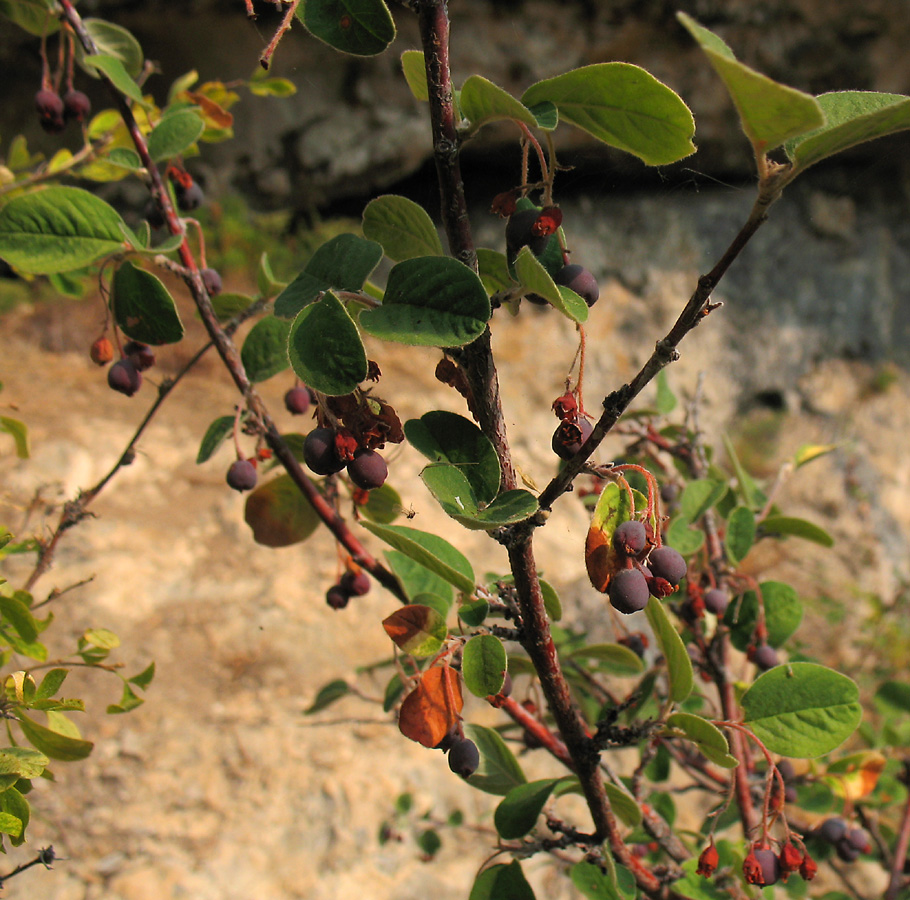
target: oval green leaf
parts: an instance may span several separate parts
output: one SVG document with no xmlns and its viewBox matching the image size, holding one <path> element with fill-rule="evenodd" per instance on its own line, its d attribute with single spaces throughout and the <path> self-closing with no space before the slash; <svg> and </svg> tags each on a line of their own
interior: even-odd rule
<svg viewBox="0 0 910 900">
<path fill-rule="evenodd" d="M 124 223 L 118 213 L 108 204 L 87 191 L 75 187 L 54 186 L 15 197 L 0 209 L 0 256 L 16 269 L 29 274 L 51 274 L 71 271 L 82 267 L 105 255 L 121 250 L 125 243 L 121 227 Z"/>
<path fill-rule="evenodd" d="M 396 195 L 385 195 L 376 198 L 368 203 L 363 212 L 363 232 L 365 236 L 381 245 L 386 256 L 396 261 L 425 256 L 443 256 L 444 252 L 437 230 L 425 209 L 408 198 Z"/>
<path fill-rule="evenodd" d="M 677 94 L 640 67 L 626 63 L 615 62 L 589 65 L 534 84 L 522 95 L 521 102 L 529 108 L 547 100 L 556 106 L 560 119 L 570 122 L 603 142 L 635 155 L 648 165 L 666 165 L 696 152 L 692 142 L 695 126 L 692 114 Z"/>
<path fill-rule="evenodd" d="M 159 162 L 170 159 L 181 154 L 197 141 L 206 126 L 199 114 L 193 110 L 184 108 L 165 116 L 148 136 L 148 149 L 153 161 Z"/>
<path fill-rule="evenodd" d="M 415 99 L 426 102 L 429 98 L 426 75 L 424 52 L 417 50 L 406 50 L 401 55 L 401 65 L 407 83 Z"/>
<path fill-rule="evenodd" d="M 232 432 L 234 423 L 234 416 L 223 416 L 218 418 L 211 423 L 202 439 L 196 459 L 196 464 L 201 464 L 207 461 Z"/>
<path fill-rule="evenodd" d="M 475 498 L 482 503 L 490 502 L 499 492 L 501 473 L 498 457 L 491 441 L 475 423 L 460 415 L 447 411 L 435 410 L 424 414 L 420 419 L 412 419 L 405 422 L 404 431 L 409 443 L 431 461 L 448 463 L 461 471 L 471 485 Z"/>
<path fill-rule="evenodd" d="M 733 564 L 738 565 L 745 557 L 755 542 L 756 532 L 755 515 L 749 507 L 743 506 L 737 506 L 731 512 L 727 521 L 724 546 L 728 557 Z"/>
<path fill-rule="evenodd" d="M 797 662 L 776 667 L 761 675 L 742 697 L 744 721 L 771 752 L 793 758 L 815 758 L 833 750 L 845 741 L 859 725 L 862 715 L 858 689 L 855 683 L 845 675 L 814 663 Z"/>
<path fill-rule="evenodd" d="M 651 596 L 645 609 L 646 614 L 662 652 L 667 662 L 670 700 L 679 703 L 686 699 L 692 691 L 694 680 L 692 663 L 682 639 L 674 627 L 660 601 Z"/>
<path fill-rule="evenodd" d="M 0 432 L 9 434 L 13 439 L 15 445 L 17 458 L 22 459 L 28 459 L 30 454 L 28 430 L 26 425 L 19 420 L 5 416 L 0 416 Z"/>
<path fill-rule="evenodd" d="M 155 346 L 179 342 L 184 334 L 184 328 L 177 311 L 173 298 L 158 277 L 126 260 L 117 268 L 112 281 L 112 303 L 114 316 L 121 329 L 129 338 Z"/>
<path fill-rule="evenodd" d="M 288 474 L 283 474 L 256 488 L 246 499 L 244 517 L 253 532 L 254 539 L 257 543 L 271 547 L 284 547 L 303 541 L 315 531 L 320 522 L 318 515 Z"/>
<path fill-rule="evenodd" d="M 482 335 L 491 314 L 489 298 L 478 276 L 466 266 L 453 258 L 431 256 L 405 260 L 393 267 L 389 275 L 383 302 L 379 308 L 362 311 L 359 324 L 369 333 L 382 339 L 412 345 L 449 347 L 464 346 Z"/>
<path fill-rule="evenodd" d="M 670 714 L 665 725 L 671 735 L 683 737 L 695 743 L 699 750 L 707 759 L 725 768 L 735 768 L 738 764 L 737 759 L 729 753 L 729 744 L 723 732 L 710 722 L 699 716 L 681 712 Z"/>
<path fill-rule="evenodd" d="M 679 500 L 679 517 L 691 524 L 695 523 L 727 492 L 727 486 L 724 482 L 707 479 L 696 479 L 687 484 Z"/>
<path fill-rule="evenodd" d="M 73 736 L 66 735 L 39 724 L 21 713 L 17 716 L 19 724 L 28 741 L 39 751 L 52 759 L 64 761 L 74 761 L 84 759 L 90 754 L 93 748 L 93 743 Z"/>
<path fill-rule="evenodd" d="M 264 381 L 284 371 L 290 366 L 288 344 L 292 325 L 274 316 L 267 316 L 256 323 L 247 335 L 241 349 L 241 360 L 250 380 L 255 383 Z"/>
<path fill-rule="evenodd" d="M 759 523 L 762 533 L 775 536 L 794 536 L 813 542 L 825 547 L 832 547 L 835 539 L 826 531 L 819 526 L 801 518 L 784 516 L 768 516 Z"/>
<path fill-rule="evenodd" d="M 597 669 L 621 676 L 637 675 L 644 671 L 645 665 L 641 657 L 628 647 L 614 643 L 601 643 L 584 646 L 574 650 L 569 654 L 570 658 L 583 658 L 595 660 Z"/>
<path fill-rule="evenodd" d="M 471 786 L 487 793 L 504 796 L 517 786 L 526 783 L 527 780 L 516 758 L 495 730 L 480 725 L 466 725 L 465 734 L 477 745 L 480 755 L 480 763 L 475 773 L 467 779 Z"/>
<path fill-rule="evenodd" d="M 556 285 L 549 273 L 539 260 L 534 256 L 529 247 L 523 247 L 516 258 L 514 266 L 516 276 L 526 292 L 536 294 L 544 298 L 563 314 L 575 322 L 583 323 L 588 319 L 589 308 L 584 300 L 571 289 Z"/>
<path fill-rule="evenodd" d="M 530 885 L 527 881 L 517 859 L 509 864 L 496 864 L 485 869 L 477 875 L 471 890 L 468 900 L 535 900 L 535 895 Z"/>
<path fill-rule="evenodd" d="M 113 86 L 121 93 L 135 102 L 142 103 L 142 93 L 140 87 L 129 73 L 120 59 L 108 55 L 98 54 L 83 57 L 83 65 L 89 69 L 98 71 L 104 74 Z"/>
<path fill-rule="evenodd" d="M 133 78 L 138 78 L 142 72 L 144 61 L 144 54 L 138 41 L 127 29 L 106 20 L 95 18 L 85 18 L 83 23 L 95 46 L 97 52 L 119 60 L 128 74 Z"/>
<path fill-rule="evenodd" d="M 487 122 L 505 119 L 517 121 L 531 127 L 537 127 L 537 120 L 531 111 L 522 103 L 502 88 L 482 76 L 472 75 L 465 82 L 462 88 L 460 100 L 462 113 L 471 122 L 470 131 L 476 131 Z"/>
<path fill-rule="evenodd" d="M 366 352 L 356 326 L 344 307 L 333 293 L 327 291 L 320 300 L 303 308 L 294 320 L 290 330 L 287 352 L 292 367 L 303 382 L 315 390 L 328 395 L 344 395 L 352 392 L 367 376 L 368 366 Z"/>
<path fill-rule="evenodd" d="M 784 582 L 767 581 L 759 584 L 762 596 L 768 644 L 776 648 L 781 647 L 797 629 L 803 617 L 803 607 L 794 588 Z M 724 623 L 730 627 L 732 644 L 739 650 L 745 651 L 754 640 L 754 632 L 758 617 L 758 600 L 755 591 L 747 591 L 741 598 L 730 603 L 724 616 Z"/>
<path fill-rule="evenodd" d="M 506 651 L 500 639 L 490 634 L 481 634 L 470 638 L 464 646 L 462 654 L 462 673 L 466 686 L 474 695 L 482 698 L 499 693 L 502 688 L 508 666 Z"/>
<path fill-rule="evenodd" d="M 370 490 L 366 504 L 360 507 L 360 512 L 369 520 L 383 524 L 391 524 L 402 512 L 401 497 L 395 489 L 386 482 L 378 488 Z"/>
<path fill-rule="evenodd" d="M 507 840 L 513 840 L 523 837 L 533 829 L 542 810 L 561 778 L 550 778 L 519 785 L 511 789 L 494 811 L 494 824 L 500 837 Z"/>
<path fill-rule="evenodd" d="M 49 763 L 48 757 L 37 750 L 21 747 L 9 747 L 0 750 L 0 775 L 15 775 L 21 778 L 31 779 L 39 777 L 47 767 Z"/>
<path fill-rule="evenodd" d="M 475 585 L 474 571 L 467 558 L 448 542 L 439 536 L 403 526 L 385 525 L 364 521 L 362 526 L 398 551 L 431 571 L 464 593 L 473 593 Z"/>
<path fill-rule="evenodd" d="M 419 597 L 426 594 L 436 595 L 444 599 L 449 608 L 453 601 L 453 589 L 450 583 L 434 572 L 399 551 L 389 550 L 384 554 L 389 567 L 401 585 L 406 596 L 410 602 L 416 602 Z"/>
<path fill-rule="evenodd" d="M 298 8 L 297 15 L 307 29 L 313 36 L 343 53 L 358 56 L 372 56 L 382 53 L 392 42 L 396 33 L 395 25 L 390 13 L 383 0 L 308 0 Z"/>
<path fill-rule="evenodd" d="M 825 120 L 821 107 L 811 95 L 778 83 L 738 61 L 724 41 L 681 11 L 676 16 L 698 43 L 726 87 L 739 114 L 743 131 L 759 152 L 766 152 L 780 146 L 790 139 L 822 127 Z"/>
</svg>

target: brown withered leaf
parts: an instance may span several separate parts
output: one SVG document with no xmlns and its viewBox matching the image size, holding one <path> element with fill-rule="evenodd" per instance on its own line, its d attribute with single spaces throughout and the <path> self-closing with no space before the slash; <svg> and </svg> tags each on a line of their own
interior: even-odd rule
<svg viewBox="0 0 910 900">
<path fill-rule="evenodd" d="M 445 665 L 432 667 L 423 673 L 417 686 L 403 701 L 399 716 L 399 729 L 403 735 L 429 748 L 435 747 L 454 723 L 463 706 L 463 701 L 459 678 L 456 672 Z"/>
</svg>

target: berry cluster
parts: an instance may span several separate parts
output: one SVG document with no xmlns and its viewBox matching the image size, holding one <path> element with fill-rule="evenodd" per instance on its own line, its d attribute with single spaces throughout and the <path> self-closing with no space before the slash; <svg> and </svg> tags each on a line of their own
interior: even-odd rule
<svg viewBox="0 0 910 900">
<path fill-rule="evenodd" d="M 620 524 L 614 532 L 612 542 L 617 555 L 624 563 L 624 567 L 609 580 L 608 595 L 612 606 L 624 615 L 644 609 L 650 596 L 662 598 L 675 591 L 687 572 L 687 566 L 683 557 L 675 549 L 665 546 L 655 547 L 653 538 L 645 524 L 637 520 L 629 520 Z"/>
<path fill-rule="evenodd" d="M 152 367 L 156 360 L 152 349 L 146 344 L 131 340 L 123 346 L 121 359 L 112 365 L 108 372 L 108 384 L 111 389 L 131 397 L 138 391 L 142 383 L 142 372 Z M 113 359 L 113 349 L 107 337 L 101 337 L 93 343 L 90 353 L 91 359 L 101 366 Z"/>
<path fill-rule="evenodd" d="M 842 817 L 832 817 L 825 820 L 812 832 L 812 836 L 821 840 L 833 847 L 839 859 L 845 862 L 854 862 L 860 855 L 870 853 L 872 848 L 869 835 L 863 828 L 850 826 Z"/>
<path fill-rule="evenodd" d="M 346 607 L 351 597 L 365 595 L 370 591 L 371 583 L 367 574 L 358 568 L 351 567 L 345 571 L 337 583 L 329 588 L 326 593 L 326 602 L 332 609 L 339 610 Z"/>
<path fill-rule="evenodd" d="M 62 132 L 70 121 L 81 123 L 88 117 L 91 111 L 91 104 L 89 99 L 83 92 L 69 88 L 62 96 L 50 86 L 45 86 L 35 94 L 35 105 L 42 128 L 49 133 L 55 134 Z"/>
<path fill-rule="evenodd" d="M 374 450 L 358 447 L 356 442 L 346 429 L 335 430 L 327 427 L 317 427 L 306 436 L 303 449 L 304 461 L 314 474 L 326 476 L 336 474 L 346 467 L 348 476 L 355 485 L 365 491 L 380 487 L 386 480 L 388 473 L 388 467 L 382 456 Z"/>
</svg>

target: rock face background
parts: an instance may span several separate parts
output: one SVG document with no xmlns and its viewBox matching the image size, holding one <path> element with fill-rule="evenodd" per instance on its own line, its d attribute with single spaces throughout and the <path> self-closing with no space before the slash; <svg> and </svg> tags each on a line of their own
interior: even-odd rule
<svg viewBox="0 0 910 900">
<path fill-rule="evenodd" d="M 97 502 L 94 519 L 70 533 L 38 595 L 93 575 L 96 579 L 57 604 L 59 653 L 87 626 L 105 626 L 120 634 L 130 673 L 154 658 L 158 673 L 145 706 L 124 718 L 100 712 L 120 696 L 117 680 L 74 672 L 66 687 L 92 710 L 79 724 L 98 749 L 85 764 L 55 767 L 60 786 L 36 785 L 30 848 L 52 843 L 68 861 L 10 882 L 9 895 L 75 900 L 250 896 L 271 900 L 464 898 L 492 834 L 448 833 L 438 861 L 424 865 L 411 838 L 380 847 L 376 835 L 398 792 L 413 792 L 416 810 L 442 820 L 457 807 L 487 826 L 495 800 L 464 788 L 438 755 L 403 740 L 375 707 L 349 698 L 314 721 L 301 715 L 320 685 L 388 652 L 379 622 L 395 605 L 377 591 L 340 614 L 321 600 L 337 569 L 332 542 L 322 533 L 300 547 L 274 551 L 254 545 L 242 520 L 242 500 L 223 486 L 228 451 L 201 468 L 192 461 L 207 422 L 231 410 L 235 397 L 213 360 L 176 391 L 142 443 L 137 460 Z M 894 603 L 907 570 L 910 523 L 910 384 L 906 376 L 910 284 L 907 137 L 898 135 L 810 174 L 788 192 L 715 295 L 725 304 L 685 341 L 670 383 L 686 399 L 704 371 L 702 426 L 713 444 L 726 429 L 767 477 L 803 443 L 838 443 L 840 449 L 787 481 L 781 505 L 830 529 L 840 550 L 824 554 L 805 544 L 765 547 L 748 560 L 754 571 L 799 583 L 810 611 L 799 635 L 809 650 L 857 669 L 872 664 L 843 640 L 863 614 L 853 602 L 837 630 L 826 626 L 820 596 L 848 602 L 869 590 Z M 578 167 L 557 183 L 574 252 L 598 274 L 604 291 L 589 326 L 588 403 L 630 378 L 745 218 L 752 200 L 747 147 L 715 75 L 672 19 L 676 5 L 657 2 L 555 3 L 452 2 L 455 71 L 459 81 L 477 70 L 511 90 L 575 65 L 618 58 L 641 64 L 682 94 L 697 116 L 699 154 L 657 174 L 586 144 L 579 132 L 567 132 L 562 153 Z M 193 163 L 213 194 L 239 188 L 258 207 L 337 208 L 394 186 L 432 205 L 436 191 L 426 172 L 427 126 L 398 74 L 397 54 L 350 62 L 294 30 L 280 47 L 274 71 L 295 79 L 301 92 L 291 101 L 240 104 L 233 142 L 208 149 Z M 85 352 L 99 325 L 96 305 L 60 303 L 18 309 L 4 317 L 1 396 L 32 429 L 34 459 L 18 463 L 1 436 L 3 521 L 16 525 L 38 487 L 47 501 L 65 499 L 106 472 L 151 402 L 149 389 L 130 401 L 109 391 Z M 910 12 L 891 2 L 702 2 L 678 4 L 724 36 L 740 57 L 773 77 L 811 91 L 858 88 L 910 93 Z M 171 78 L 195 66 L 203 79 L 247 77 L 276 20 L 264 3 L 258 27 L 246 22 L 241 2 L 187 4 L 80 4 L 127 25 Z M 540 484 L 552 473 L 550 402 L 559 393 L 574 352 L 574 330 L 556 315 L 528 308 L 516 319 L 497 315 L 493 333 L 511 436 L 522 468 Z M 568 623 L 610 638 L 603 600 L 588 587 L 580 559 L 587 517 L 572 497 L 559 504 L 539 544 L 539 564 L 561 593 Z M 382 392 L 405 419 L 436 407 L 462 411 L 459 399 L 431 379 L 436 353 L 381 348 Z M 465 155 L 479 244 L 501 248 L 502 224 L 484 212 L 492 195 L 515 182 L 518 159 L 505 134 L 483 139 Z M 421 529 L 449 534 L 480 571 L 503 570 L 502 549 L 475 533 L 455 533 L 416 478 L 421 462 L 405 447 L 395 462 L 393 479 Z M 9 96 L 30 98 L 37 84 L 34 43 L 0 30 L 0 73 Z M 186 307 L 187 348 L 161 352 L 159 376 L 172 373 L 203 339 Z M 529 869 L 540 896 L 572 896 L 564 879 L 531 862 Z M 27 104 L 4 109 L 4 140 L 31 120 Z M 418 46 L 409 12 L 396 7 L 401 49 Z M 531 753 L 522 759 L 530 778 L 556 774 L 548 760 Z M 287 384 L 280 376 L 264 387 L 277 409 Z M 618 438 L 603 447 L 604 460 L 622 451 Z M 19 562 L 3 572 L 14 582 L 26 571 Z M 493 721 L 478 702 L 467 718 Z M 18 851 L 7 857 L 8 870 L 31 854 Z"/>
</svg>

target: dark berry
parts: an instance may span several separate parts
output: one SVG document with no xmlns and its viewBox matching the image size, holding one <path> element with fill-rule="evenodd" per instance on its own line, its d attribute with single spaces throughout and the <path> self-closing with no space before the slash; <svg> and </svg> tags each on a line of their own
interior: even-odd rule
<svg viewBox="0 0 910 900">
<path fill-rule="evenodd" d="M 704 597 L 704 603 L 706 610 L 718 616 L 723 616 L 729 603 L 729 598 L 726 592 L 718 588 L 714 588 L 705 592 Z"/>
<path fill-rule="evenodd" d="M 647 647 L 647 637 L 641 632 L 634 632 L 619 638 L 618 643 L 627 647 L 640 657 L 643 658 Z"/>
<path fill-rule="evenodd" d="M 647 544 L 647 532 L 642 522 L 635 520 L 622 522 L 616 529 L 613 536 L 613 545 L 617 552 L 625 556 L 636 556 L 644 550 Z"/>
<path fill-rule="evenodd" d="M 385 481 L 388 475 L 388 467 L 382 456 L 377 451 L 362 449 L 355 452 L 354 457 L 347 465 L 347 473 L 353 483 L 358 487 L 365 490 L 370 490 L 380 487 Z"/>
<path fill-rule="evenodd" d="M 599 285 L 591 272 L 579 264 L 569 264 L 560 269 L 554 277 L 555 283 L 569 288 L 584 299 L 590 308 L 599 298 Z"/>
<path fill-rule="evenodd" d="M 440 750 L 444 753 L 448 752 L 456 742 L 463 740 L 460 727 L 460 723 L 455 722 L 450 727 L 444 736 L 434 748 Z"/>
<path fill-rule="evenodd" d="M 612 578 L 609 585 L 608 594 L 611 603 L 616 610 L 624 614 L 630 614 L 642 609 L 647 605 L 649 597 L 648 585 L 644 574 L 636 568 L 623 570 Z"/>
<path fill-rule="evenodd" d="M 779 773 L 785 784 L 789 784 L 795 780 L 796 776 L 795 770 L 791 761 L 787 759 L 781 759 L 776 765 Z"/>
<path fill-rule="evenodd" d="M 550 238 L 549 234 L 536 234 L 533 227 L 540 215 L 540 211 L 535 209 L 525 209 L 515 213 L 509 218 L 505 233 L 508 258 L 513 259 L 524 246 L 529 246 L 535 257 L 544 251 Z"/>
<path fill-rule="evenodd" d="M 258 477 L 256 468 L 252 461 L 244 459 L 238 459 L 230 466 L 226 476 L 227 484 L 233 489 L 242 492 L 252 490 L 256 485 Z"/>
<path fill-rule="evenodd" d="M 346 465 L 338 456 L 335 445 L 335 432 L 328 428 L 317 428 L 310 432 L 305 439 L 303 450 L 305 464 L 317 475 L 329 475 L 337 473 Z"/>
<path fill-rule="evenodd" d="M 151 228 L 156 229 L 164 227 L 166 220 L 158 204 L 153 198 L 149 198 L 144 209 L 143 216 Z"/>
<path fill-rule="evenodd" d="M 778 857 L 771 848 L 759 848 L 754 850 L 754 855 L 760 867 L 761 871 L 762 881 L 757 883 L 764 885 L 773 885 L 780 879 L 780 863 Z"/>
<path fill-rule="evenodd" d="M 677 586 L 686 574 L 687 570 L 686 562 L 680 553 L 673 548 L 664 546 L 656 549 L 651 552 L 648 559 L 648 565 L 655 578 L 666 580 L 670 585 Z"/>
<path fill-rule="evenodd" d="M 124 358 L 112 365 L 108 372 L 108 385 L 114 390 L 132 397 L 140 388 L 142 381 L 142 375 L 133 362 L 128 358 Z"/>
<path fill-rule="evenodd" d="M 345 608 L 348 604 L 351 595 L 339 585 L 334 585 L 327 590 L 326 595 L 326 602 L 332 609 L 339 610 Z"/>
<path fill-rule="evenodd" d="M 853 862 L 860 856 L 860 850 L 853 846 L 849 839 L 845 836 L 835 843 L 835 850 L 838 858 L 845 862 Z"/>
<path fill-rule="evenodd" d="M 575 456 L 594 429 L 589 421 L 580 417 L 576 423 L 565 421 L 560 423 L 553 435 L 551 445 L 553 450 L 561 459 L 568 460 Z"/>
<path fill-rule="evenodd" d="M 847 823 L 843 818 L 837 817 L 827 818 L 815 831 L 818 837 L 832 844 L 836 843 L 846 835 L 847 829 Z"/>
<path fill-rule="evenodd" d="M 776 650 L 768 644 L 762 644 L 757 647 L 752 655 L 752 660 L 758 668 L 766 671 L 779 665 L 780 661 Z"/>
<path fill-rule="evenodd" d="M 187 212 L 192 211 L 200 207 L 204 200 L 204 194 L 202 189 L 196 182 L 192 182 L 187 186 L 183 186 L 179 181 L 175 183 L 175 194 L 178 206 L 181 211 Z"/>
<path fill-rule="evenodd" d="M 353 596 L 362 596 L 367 594 L 371 588 L 371 583 L 370 579 L 366 573 L 362 571 L 356 572 L 346 571 L 342 576 L 339 583 L 341 588 L 349 594 Z"/>
<path fill-rule="evenodd" d="M 469 739 L 464 739 L 454 743 L 449 750 L 448 761 L 451 771 L 463 778 L 467 778 L 475 772 L 479 765 L 480 758 L 478 749 L 475 743 Z"/>
<path fill-rule="evenodd" d="M 69 89 L 63 97 L 64 113 L 65 120 L 71 120 L 80 123 L 87 119 L 91 111 L 91 104 L 89 98 L 81 91 Z"/>
<path fill-rule="evenodd" d="M 51 133 L 59 133 L 65 127 L 64 110 L 64 102 L 55 91 L 48 89 L 41 89 L 35 96 L 35 106 L 40 118 L 40 123 L 43 129 Z"/>
<path fill-rule="evenodd" d="M 129 341 L 124 346 L 124 354 L 136 367 L 140 372 L 148 369 L 155 365 L 156 358 L 150 346 L 144 343 L 136 341 Z"/>
<path fill-rule="evenodd" d="M 110 340 L 107 337 L 103 336 L 96 339 L 93 343 L 90 349 L 90 357 L 93 362 L 100 366 L 104 366 L 113 359 L 114 353 L 114 349 Z"/>
<path fill-rule="evenodd" d="M 214 296 L 220 293 L 222 289 L 222 280 L 220 274 L 214 268 L 204 268 L 201 273 L 203 283 L 207 292 L 210 296 Z"/>
<path fill-rule="evenodd" d="M 851 828 L 847 831 L 844 839 L 856 850 L 860 853 L 867 854 L 872 850 L 870 837 L 867 832 L 860 827 Z"/>
<path fill-rule="evenodd" d="M 307 388 L 303 387 L 295 387 L 288 390 L 284 396 L 284 401 L 286 409 L 292 414 L 297 415 L 301 415 L 307 412 L 311 404 L 310 394 Z"/>
</svg>

